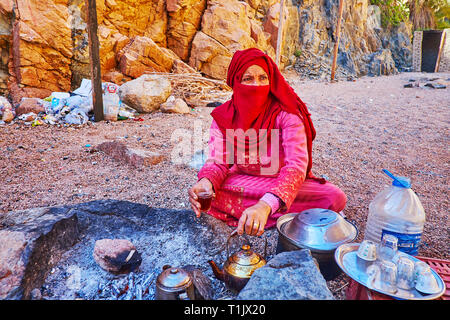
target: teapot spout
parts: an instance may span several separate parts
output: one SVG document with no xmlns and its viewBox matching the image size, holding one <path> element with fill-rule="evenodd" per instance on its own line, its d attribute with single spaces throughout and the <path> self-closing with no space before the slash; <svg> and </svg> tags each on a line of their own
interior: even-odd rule
<svg viewBox="0 0 450 320">
<path fill-rule="evenodd" d="M 224 281 L 224 271 L 219 268 L 213 260 L 209 260 L 208 262 L 210 265 L 215 276 L 218 280 Z"/>
</svg>

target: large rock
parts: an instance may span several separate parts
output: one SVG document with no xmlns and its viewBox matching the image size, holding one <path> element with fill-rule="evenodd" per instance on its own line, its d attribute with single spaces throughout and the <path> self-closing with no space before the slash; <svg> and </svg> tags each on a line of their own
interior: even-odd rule
<svg viewBox="0 0 450 320">
<path fill-rule="evenodd" d="M 161 111 L 165 113 L 175 113 L 186 114 L 190 113 L 190 109 L 186 102 L 183 99 L 174 97 L 175 96 L 170 96 L 167 100 L 166 102 L 161 105 Z"/>
<path fill-rule="evenodd" d="M 75 213 L 69 208 L 38 208 L 34 209 L 10 212 L 0 216 L 0 299 L 29 299 L 32 290 L 41 287 L 46 277 L 57 263 L 63 253 L 78 241 L 79 232 Z"/>
<path fill-rule="evenodd" d="M 233 53 L 238 50 L 243 50 L 248 48 L 255 47 L 256 43 L 251 36 L 251 25 L 249 15 L 249 6 L 247 3 L 236 0 L 209 0 L 207 8 L 203 15 L 202 22 L 202 31 L 206 34 L 219 42 Z"/>
<path fill-rule="evenodd" d="M 7 123 L 11 122 L 14 118 L 16 114 L 14 108 L 13 110 L 12 106 L 6 97 L 0 96 L 0 113 L 2 116 L 1 120 Z"/>
<path fill-rule="evenodd" d="M 282 68 L 290 62 L 289 59 L 294 52 L 298 41 L 299 31 L 299 20 L 297 8 L 289 4 L 289 2 L 284 6 L 283 17 L 282 41 L 280 49 L 280 60 Z M 270 35 L 270 42 L 272 47 L 276 49 L 278 42 L 278 38 L 280 10 L 280 3 L 278 2 L 270 6 L 270 7 L 266 15 L 263 25 L 264 31 Z"/>
<path fill-rule="evenodd" d="M 40 99 L 32 98 L 24 98 L 26 99 L 22 99 L 21 103 L 17 106 L 16 111 L 16 115 L 18 116 L 32 112 L 36 114 L 38 114 L 45 111 L 44 105 L 42 104 Z"/>
<path fill-rule="evenodd" d="M 202 16 L 206 6 L 206 0 L 167 0 L 168 23 L 167 44 L 168 48 L 178 55 L 182 60 L 187 62 L 190 54 L 191 44 L 196 33 L 200 26 Z"/>
<path fill-rule="evenodd" d="M 116 160 L 130 165 L 136 167 L 148 166 L 157 164 L 165 159 L 165 156 L 158 153 L 145 150 L 130 148 L 124 144 L 116 141 L 106 142 L 102 143 L 96 147 L 96 149 L 103 152 L 109 156 Z"/>
<path fill-rule="evenodd" d="M 37 0 L 33 1 L 23 0 L 16 0 L 16 19 L 13 25 L 13 41 L 12 45 L 14 73 L 18 83 L 26 87 L 39 88 L 54 91 L 69 91 L 71 75 L 70 67 L 72 55 L 72 43 L 69 13 L 66 1 L 57 1 Z"/>
<path fill-rule="evenodd" d="M 176 73 L 195 72 L 193 69 L 180 60 L 178 56 L 169 49 L 159 46 L 150 38 L 146 37 L 136 36 L 117 54 L 117 58 L 119 61 L 119 69 L 123 74 L 134 78 L 138 78 L 147 71 L 150 72 L 170 72 L 176 71 Z"/>
<path fill-rule="evenodd" d="M 150 75 L 146 74 L 139 77 L 139 78 L 129 81 L 119 87 L 119 96 L 123 102 L 140 113 L 147 113 L 159 109 L 160 105 L 165 102 L 170 95 L 172 91 L 171 83 L 167 78 L 156 75 Z"/>
<path fill-rule="evenodd" d="M 148 0 L 140 1 L 118 0 L 105 0 L 103 1 L 97 1 L 97 17 L 99 26 L 105 26 L 129 38 L 137 36 L 144 36 L 149 37 L 159 45 L 166 46 L 167 14 L 165 8 L 165 0 Z M 84 1 L 80 1 L 83 2 L 80 10 L 85 10 L 84 5 Z"/>
<path fill-rule="evenodd" d="M 369 62 L 367 66 L 369 75 L 374 76 L 394 74 L 398 73 L 391 51 L 388 49 L 383 49 L 374 53 L 369 56 Z"/>
<path fill-rule="evenodd" d="M 231 52 L 219 42 L 199 30 L 194 38 L 192 43 L 192 47 L 189 65 L 209 76 L 218 79 L 226 79 L 227 71 L 232 58 Z"/>
<path fill-rule="evenodd" d="M 245 287 L 244 287 L 236 298 L 240 300 L 333 300 L 334 298 L 332 294 L 327 287 L 326 282 L 316 265 L 311 255 L 310 250 L 300 250 L 280 253 L 266 263 L 266 265 L 256 270 Z"/>
<path fill-rule="evenodd" d="M 112 273 L 125 273 L 134 271 L 138 268 L 142 261 L 141 256 L 132 242 L 126 239 L 102 239 L 96 241 L 93 254 L 94 259 L 102 269 Z"/>
</svg>

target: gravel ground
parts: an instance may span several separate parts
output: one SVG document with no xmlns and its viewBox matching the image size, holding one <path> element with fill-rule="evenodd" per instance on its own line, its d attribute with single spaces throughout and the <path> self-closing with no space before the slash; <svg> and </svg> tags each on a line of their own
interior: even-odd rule
<svg viewBox="0 0 450 320">
<path fill-rule="evenodd" d="M 426 213 L 426 221 L 419 255 L 434 258 L 449 259 L 448 240 L 448 196 L 450 93 L 449 82 L 450 74 L 401 73 L 393 76 L 365 77 L 352 81 L 340 81 L 333 84 L 315 80 L 302 80 L 291 71 L 285 76 L 310 109 L 317 132 L 313 154 L 313 171 L 317 176 L 324 175 L 348 195 L 348 203 L 344 213 L 359 229 L 358 241 L 362 240 L 370 202 L 391 180 L 381 172 L 384 167 L 395 174 L 411 178 L 413 189 L 420 198 Z M 187 190 L 196 180 L 196 170 L 185 164 L 173 164 L 171 154 L 180 143 L 174 129 L 185 129 L 189 133 L 201 127 L 205 146 L 211 119 L 211 108 L 198 107 L 188 115 L 156 113 L 142 115 L 143 122 L 130 120 L 111 122 L 89 123 L 83 126 L 54 126 L 44 125 L 33 127 L 18 121 L 0 126 L 0 213 L 21 209 L 77 203 L 109 198 L 139 202 L 150 206 L 181 209 L 189 207 Z M 93 152 L 93 147 L 103 142 L 114 140 L 125 142 L 128 146 L 166 154 L 167 160 L 151 167 L 134 168 L 113 160 L 101 152 Z M 343 275 L 328 284 L 337 299 L 343 299 L 348 278 Z M 437 77 L 448 84 L 446 89 L 432 89 L 423 86 L 425 78 Z M 422 80 L 421 87 L 403 88 L 410 79 Z M 191 142 L 191 156 L 197 147 Z M 183 134 L 184 139 L 189 138 L 189 134 Z"/>
</svg>

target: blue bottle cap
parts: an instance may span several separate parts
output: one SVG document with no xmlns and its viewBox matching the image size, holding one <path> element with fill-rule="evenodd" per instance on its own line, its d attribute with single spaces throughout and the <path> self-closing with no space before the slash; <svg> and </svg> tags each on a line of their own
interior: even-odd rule
<svg viewBox="0 0 450 320">
<path fill-rule="evenodd" d="M 405 188 L 411 188 L 411 183 L 409 178 L 398 176 L 393 175 L 392 173 L 385 169 L 381 170 L 387 175 L 393 179 L 393 181 L 392 185 L 395 186 Z"/>
<path fill-rule="evenodd" d="M 404 177 L 396 176 L 396 179 L 393 180 L 392 185 L 395 186 L 405 188 L 411 188 L 411 183 L 409 178 Z"/>
</svg>

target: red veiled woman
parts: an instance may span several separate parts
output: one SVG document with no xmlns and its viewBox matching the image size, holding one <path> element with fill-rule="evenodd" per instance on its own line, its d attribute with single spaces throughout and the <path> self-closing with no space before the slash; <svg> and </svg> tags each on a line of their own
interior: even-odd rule
<svg viewBox="0 0 450 320">
<path fill-rule="evenodd" d="M 198 181 L 189 191 L 189 198 L 192 208 L 199 218 L 201 214 L 198 195 L 202 190 L 214 193 L 211 208 L 207 213 L 237 228 L 238 234 L 262 235 L 264 229 L 273 227 L 278 217 L 289 212 L 298 212 L 313 208 L 323 208 L 339 212 L 343 210 L 346 204 L 346 196 L 338 187 L 323 179 L 315 177 L 312 172 L 312 145 L 316 132 L 307 107 L 286 81 L 271 58 L 258 49 L 254 48 L 235 52 L 228 70 L 227 83 L 233 90 L 232 99 L 217 107 L 211 114 L 213 121 L 210 129 L 209 158 L 198 173 Z"/>
</svg>

